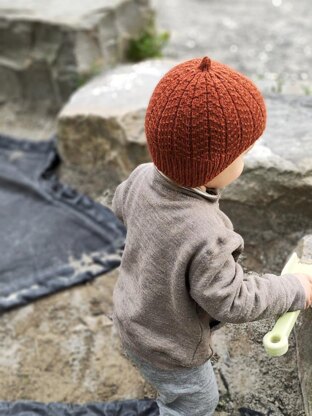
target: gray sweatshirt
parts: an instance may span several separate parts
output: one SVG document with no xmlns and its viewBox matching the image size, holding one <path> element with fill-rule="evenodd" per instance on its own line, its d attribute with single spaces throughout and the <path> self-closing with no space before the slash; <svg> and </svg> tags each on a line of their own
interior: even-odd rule
<svg viewBox="0 0 312 416">
<path fill-rule="evenodd" d="M 233 230 L 233 222 L 219 209 L 220 189 L 207 189 L 207 193 L 198 188 L 190 188 L 177 185 L 157 169 L 151 161 L 137 166 L 126 179 L 116 189 L 112 203 L 112 210 L 125 225 L 127 234 L 118 277 L 113 294 L 113 321 L 120 337 L 122 347 L 161 369 L 173 369 L 199 366 L 212 356 L 211 339 L 212 332 L 226 323 L 240 323 L 258 320 L 305 308 L 306 297 L 304 288 L 295 275 L 289 274 L 279 276 L 267 273 L 260 275 L 254 272 L 245 273 L 237 260 L 244 247 L 243 238 Z"/>
</svg>

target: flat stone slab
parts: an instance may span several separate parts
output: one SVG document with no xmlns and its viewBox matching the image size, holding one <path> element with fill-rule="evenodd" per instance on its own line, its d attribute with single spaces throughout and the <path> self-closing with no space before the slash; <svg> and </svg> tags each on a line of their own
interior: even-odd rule
<svg viewBox="0 0 312 416">
<path fill-rule="evenodd" d="M 55 115 L 73 92 L 88 79 L 93 77 L 101 70 L 112 67 L 124 59 L 130 39 L 137 36 L 149 23 L 154 14 L 147 0 L 92 0 L 73 3 L 57 0 L 53 0 L 46 3 L 35 0 L 19 0 L 15 2 L 4 0 L 0 2 L 0 83 L 2 87 L 0 93 L 0 104 L 5 105 L 17 103 L 28 111 L 48 112 Z"/>
<path fill-rule="evenodd" d="M 96 173 L 98 186 L 93 190 L 99 195 L 106 189 L 111 189 L 127 176 L 138 164 L 149 160 L 144 129 L 144 118 L 149 99 L 152 92 L 162 75 L 172 67 L 177 62 L 168 60 L 154 59 L 156 60 L 148 60 L 135 64 L 125 64 L 103 72 L 74 93 L 58 115 L 58 147 L 64 161 L 62 172 L 63 178 L 76 186 L 75 177 L 86 176 L 93 177 Z"/>
<path fill-rule="evenodd" d="M 123 64 L 103 72 L 74 93 L 63 108 L 59 116 L 60 120 L 81 115 L 84 116 L 96 116 L 104 118 L 125 116 L 130 112 L 136 112 L 140 110 L 146 110 L 149 98 L 158 82 L 165 72 L 177 63 L 177 61 L 156 59 L 154 60 L 146 60 L 142 62 L 134 64 Z M 144 135 L 137 139 L 144 143 Z M 133 136 L 129 135 L 131 140 L 135 140 Z"/>
</svg>

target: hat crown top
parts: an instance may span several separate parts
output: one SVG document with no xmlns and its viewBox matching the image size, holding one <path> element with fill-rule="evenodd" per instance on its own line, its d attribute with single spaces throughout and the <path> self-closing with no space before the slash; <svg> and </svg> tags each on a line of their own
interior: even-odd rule
<svg viewBox="0 0 312 416">
<path fill-rule="evenodd" d="M 211 59 L 209 57 L 205 56 L 202 60 L 199 66 L 197 67 L 202 71 L 208 71 L 210 69 L 211 65 Z"/>
</svg>

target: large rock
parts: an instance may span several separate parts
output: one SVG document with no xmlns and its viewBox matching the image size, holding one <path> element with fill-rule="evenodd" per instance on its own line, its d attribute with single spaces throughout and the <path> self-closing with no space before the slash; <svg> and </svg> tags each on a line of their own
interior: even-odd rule
<svg viewBox="0 0 312 416">
<path fill-rule="evenodd" d="M 34 117 L 34 114 L 25 112 L 23 108 L 17 105 L 4 106 L 0 111 L 0 132 L 16 138 L 24 138 L 28 140 L 46 140 L 55 134 L 57 124 L 54 116 L 41 114 Z"/>
<path fill-rule="evenodd" d="M 312 308 L 309 309 L 300 314 L 298 318 L 298 323 L 295 327 L 295 331 L 297 346 L 297 352 L 299 376 L 306 414 L 308 416 L 312 416 L 312 341 Z M 312 265 L 312 234 L 302 239 L 299 249 L 300 251 L 299 256 L 304 262 Z"/>
<path fill-rule="evenodd" d="M 123 60 L 129 39 L 138 35 L 140 31 L 148 25 L 153 17 L 153 12 L 149 4 L 149 0 L 94 0 L 75 2 L 74 7 L 71 2 L 56 0 L 45 2 L 34 0 L 20 0 L 16 1 L 2 0 L 0 4 L 0 103 L 17 102 L 24 105 L 29 109 L 45 110 L 55 113 L 85 78 L 92 75 L 100 68 L 108 68 Z"/>
<path fill-rule="evenodd" d="M 297 353 L 299 376 L 303 398 L 305 411 L 307 416 L 311 416 L 312 414 L 312 345 L 311 341 L 312 337 L 312 308 L 308 309 L 310 310 L 304 312 L 300 317 L 298 321 L 298 325 L 295 332 L 296 336 L 297 346 Z"/>
<path fill-rule="evenodd" d="M 175 61 L 154 59 L 145 61 L 135 64 L 126 64 L 106 71 L 75 92 L 59 114 L 58 121 L 58 147 L 64 162 L 61 175 L 67 181 L 90 194 L 91 190 L 85 184 L 92 182 L 92 194 L 100 194 L 105 190 L 115 188 L 120 181 L 127 177 L 129 173 L 140 163 L 149 161 L 144 128 L 144 117 L 151 93 L 162 75 L 176 63 Z"/>
</svg>

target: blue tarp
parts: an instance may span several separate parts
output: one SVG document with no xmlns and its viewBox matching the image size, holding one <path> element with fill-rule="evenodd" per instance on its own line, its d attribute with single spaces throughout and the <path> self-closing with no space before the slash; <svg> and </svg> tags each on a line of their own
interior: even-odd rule
<svg viewBox="0 0 312 416">
<path fill-rule="evenodd" d="M 34 141 L 16 138 L 0 134 L 0 228 L 1 232 L 0 247 L 0 313 L 14 306 L 26 304 L 38 298 L 79 283 L 88 281 L 119 266 L 125 240 L 126 230 L 124 226 L 108 207 L 102 205 L 59 180 L 56 171 L 62 160 L 57 151 L 57 139 L 55 135 L 45 141 Z"/>
<path fill-rule="evenodd" d="M 144 399 L 140 400 L 132 399 L 131 400 L 115 401 L 103 403 L 99 402 L 91 402 L 84 404 L 75 404 L 51 402 L 52 403 L 43 403 L 35 401 L 20 400 L 15 402 L 4 401 L 0 401 L 0 416 L 159 416 L 159 412 L 157 403 L 150 399 Z"/>
</svg>

